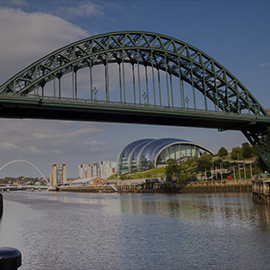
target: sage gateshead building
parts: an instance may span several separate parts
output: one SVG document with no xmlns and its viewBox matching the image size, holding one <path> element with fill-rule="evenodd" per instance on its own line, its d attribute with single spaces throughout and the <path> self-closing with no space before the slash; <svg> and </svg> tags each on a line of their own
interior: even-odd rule
<svg viewBox="0 0 270 270">
<path fill-rule="evenodd" d="M 165 165 L 168 159 L 175 159 L 179 163 L 185 161 L 191 157 L 200 156 L 204 151 L 212 155 L 214 154 L 212 151 L 200 145 L 186 140 L 169 138 L 163 138 L 161 139 L 143 139 L 135 141 L 129 144 L 123 148 L 118 157 L 117 162 L 117 166 L 119 175 L 129 174 L 131 173 L 147 171 L 147 170 L 155 168 L 159 166 Z"/>
</svg>

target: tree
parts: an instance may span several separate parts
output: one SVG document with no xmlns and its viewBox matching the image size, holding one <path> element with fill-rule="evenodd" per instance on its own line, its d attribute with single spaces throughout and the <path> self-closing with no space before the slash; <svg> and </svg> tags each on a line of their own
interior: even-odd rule
<svg viewBox="0 0 270 270">
<path fill-rule="evenodd" d="M 179 167 L 175 159 L 168 159 L 166 163 L 168 164 L 165 169 L 166 181 L 169 182 L 172 180 L 172 176 L 178 176 L 180 173 L 180 165 Z"/>
<path fill-rule="evenodd" d="M 224 161 L 222 159 L 218 159 L 214 161 L 213 164 L 214 168 L 217 168 L 215 167 L 219 168 L 221 163 Z"/>
<path fill-rule="evenodd" d="M 234 147 L 232 150 L 231 156 L 233 160 L 242 160 L 243 158 L 242 149 L 239 147 Z"/>
<path fill-rule="evenodd" d="M 251 147 L 247 144 L 242 147 L 242 152 L 243 158 L 248 158 L 252 157 L 252 147 Z"/>
<path fill-rule="evenodd" d="M 229 155 L 228 154 L 228 152 L 226 148 L 222 147 L 221 147 L 218 152 L 218 156 L 221 157 Z"/>
<path fill-rule="evenodd" d="M 252 148 L 252 156 L 258 156 L 258 154 L 254 147 L 250 147 Z"/>
<path fill-rule="evenodd" d="M 210 170 L 212 165 L 212 156 L 206 153 L 205 154 L 204 152 L 198 160 L 198 168 L 197 166 L 198 171 L 201 171 Z"/>
</svg>

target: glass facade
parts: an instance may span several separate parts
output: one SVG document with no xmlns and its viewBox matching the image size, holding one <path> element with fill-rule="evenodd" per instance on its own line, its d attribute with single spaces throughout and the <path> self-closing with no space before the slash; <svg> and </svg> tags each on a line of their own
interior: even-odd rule
<svg viewBox="0 0 270 270">
<path fill-rule="evenodd" d="M 121 175 L 130 173 L 131 169 L 133 172 L 135 172 L 137 171 L 137 167 L 136 158 L 138 153 L 142 147 L 150 141 L 152 140 L 150 139 L 143 139 L 141 140 L 140 140 L 133 142 L 125 147 L 120 153 L 117 160 L 117 166 L 119 174 Z M 131 168 L 133 167 L 133 170 Z"/>
<path fill-rule="evenodd" d="M 163 138 L 161 139 L 142 139 L 131 143 L 124 148 L 120 153 L 117 160 L 117 166 L 119 174 L 120 175 L 142 171 L 145 171 L 156 167 L 159 165 L 166 164 L 167 159 L 175 159 L 179 164 L 183 158 L 187 158 L 191 157 L 200 156 L 200 152 L 207 152 L 211 154 L 215 154 L 213 152 L 206 148 L 197 144 L 184 140 L 179 139 L 167 138 Z"/>
<path fill-rule="evenodd" d="M 63 184 L 63 166 L 61 165 L 57 165 L 57 184 Z"/>
</svg>

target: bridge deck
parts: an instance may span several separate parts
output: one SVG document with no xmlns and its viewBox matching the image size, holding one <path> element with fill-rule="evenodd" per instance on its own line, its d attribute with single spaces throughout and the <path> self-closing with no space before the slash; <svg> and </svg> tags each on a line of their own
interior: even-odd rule
<svg viewBox="0 0 270 270">
<path fill-rule="evenodd" d="M 259 116 L 244 114 L 238 114 L 182 108 L 175 108 L 147 106 L 127 103 L 123 104 L 116 102 L 107 103 L 98 101 L 96 102 L 88 100 L 71 101 L 68 99 L 55 100 L 45 99 L 41 100 L 36 98 L 23 97 L 0 97 L 0 117 L 5 118 L 19 118 L 42 119 L 51 119 L 85 121 L 112 122 L 124 123 L 141 124 L 176 126 L 211 128 L 223 130 L 257 130 L 261 127 L 270 123 L 270 116 Z"/>
</svg>

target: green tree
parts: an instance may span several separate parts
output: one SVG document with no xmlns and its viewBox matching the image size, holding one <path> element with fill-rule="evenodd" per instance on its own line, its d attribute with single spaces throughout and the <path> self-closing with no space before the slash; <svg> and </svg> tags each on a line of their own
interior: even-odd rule
<svg viewBox="0 0 270 270">
<path fill-rule="evenodd" d="M 197 170 L 200 171 L 210 170 L 212 165 L 212 156 L 209 154 L 205 153 L 204 152 L 198 160 L 198 163 Z"/>
<path fill-rule="evenodd" d="M 253 157 L 258 156 L 258 154 L 254 147 L 250 147 L 252 148 L 252 156 L 255 156 Z"/>
<path fill-rule="evenodd" d="M 222 147 L 221 147 L 218 152 L 218 156 L 221 157 L 229 155 L 228 154 L 228 152 L 226 148 Z"/>
<path fill-rule="evenodd" d="M 232 150 L 231 156 L 233 160 L 241 160 L 243 159 L 243 155 L 242 150 L 240 147 L 234 147 Z"/>
<path fill-rule="evenodd" d="M 165 168 L 166 181 L 169 182 L 173 179 L 172 178 L 174 175 L 177 176 L 180 174 L 180 165 L 179 167 L 175 159 L 168 159 L 166 163 L 167 163 L 167 166 Z"/>
<path fill-rule="evenodd" d="M 248 158 L 252 157 L 252 147 L 251 147 L 247 144 L 242 147 L 242 152 L 243 158 Z"/>
<path fill-rule="evenodd" d="M 222 159 L 218 159 L 213 162 L 214 168 L 220 168 L 220 164 L 223 162 Z"/>
</svg>

